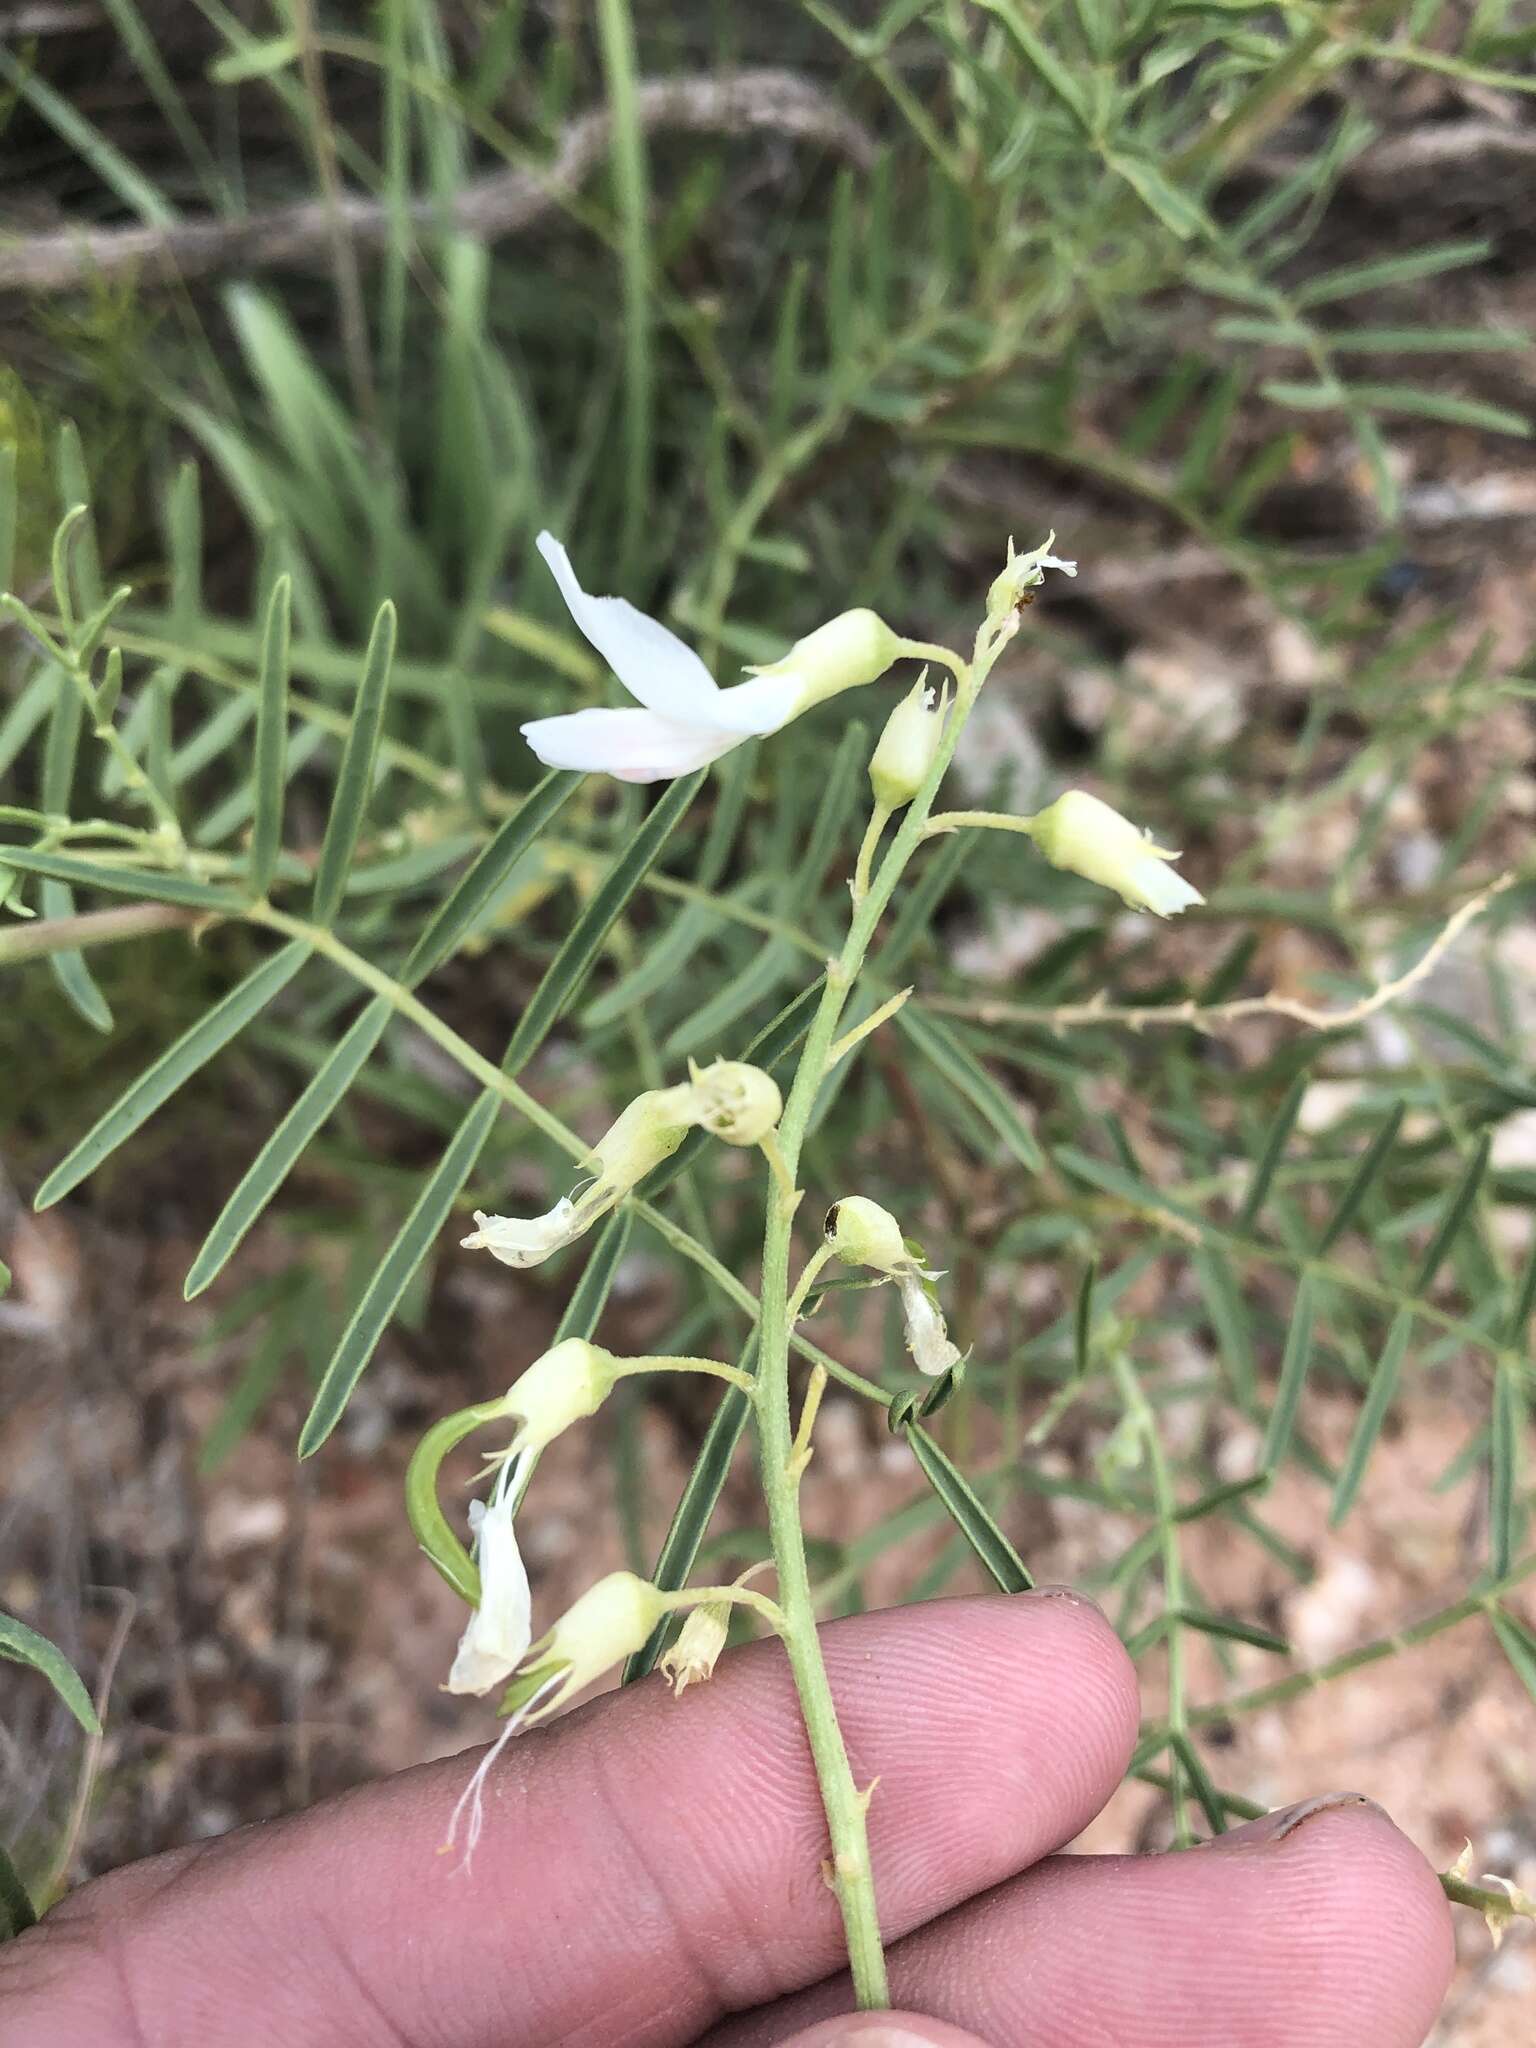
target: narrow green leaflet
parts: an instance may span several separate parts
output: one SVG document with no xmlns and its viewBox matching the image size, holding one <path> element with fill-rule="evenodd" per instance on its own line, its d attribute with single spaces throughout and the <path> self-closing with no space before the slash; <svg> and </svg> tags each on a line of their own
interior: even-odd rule
<svg viewBox="0 0 1536 2048">
<path fill-rule="evenodd" d="M 550 773 L 529 793 L 515 814 L 501 826 L 432 917 L 410 953 L 400 977 L 405 986 L 414 987 L 447 959 L 494 901 L 514 866 L 580 785 L 581 775 L 564 771 Z"/>
<path fill-rule="evenodd" d="M 1298 1116 L 1309 1078 L 1303 1073 L 1294 1081 L 1269 1130 L 1251 1182 L 1236 1220 L 1236 1227 L 1243 1232 L 1251 1231 L 1261 1212 Z"/>
<path fill-rule="evenodd" d="M 947 1022 L 908 1003 L 895 1015 L 896 1026 L 947 1084 L 972 1105 L 1015 1158 L 1030 1171 L 1038 1171 L 1045 1164 L 1038 1143 L 1003 1088 L 962 1043 Z"/>
<path fill-rule="evenodd" d="M 372 630 L 340 767 L 315 879 L 312 914 L 316 924 L 328 925 L 338 909 L 370 796 L 394 652 L 397 620 L 394 604 L 386 601 L 380 608 Z"/>
<path fill-rule="evenodd" d="M 1284 1638 L 1240 1619 L 1208 1611 L 1186 1607 L 1179 1610 L 1175 1618 L 1184 1625 L 1208 1636 L 1244 1643 L 1278 1655 L 1290 1655 L 1290 1646 Z"/>
<path fill-rule="evenodd" d="M 254 779 L 254 806 L 248 870 L 249 889 L 254 899 L 264 898 L 269 890 L 280 850 L 286 780 L 291 579 L 286 573 L 275 580 L 267 606 L 262 635 L 258 690 L 258 711 Z"/>
<path fill-rule="evenodd" d="M 499 1095 L 487 1089 L 473 1104 L 421 1191 L 354 1310 L 328 1366 L 300 1436 L 299 1456 L 307 1459 L 320 1448 L 335 1427 L 386 1326 L 417 1269 L 439 1234 L 494 1125 L 500 1102 Z"/>
<path fill-rule="evenodd" d="M 239 983 L 138 1077 L 45 1180 L 34 1201 L 37 1210 L 48 1208 L 88 1176 L 191 1076 L 237 1035 L 295 975 L 310 954 L 307 941 L 295 939 Z"/>
<path fill-rule="evenodd" d="M 692 1471 L 682 1493 L 651 1578 L 664 1592 L 679 1589 L 689 1578 L 705 1532 L 717 1504 L 752 1406 L 749 1396 L 739 1388 L 727 1387 L 704 1439 Z M 662 1623 L 624 1666 L 624 1683 L 632 1683 L 653 1669 L 665 1640 L 666 1623 Z M 738 1363 L 750 1370 L 755 1349 L 755 1334 Z"/>
<path fill-rule="evenodd" d="M 10 1615 L 0 1613 L 0 1657 L 31 1666 L 44 1676 L 87 1734 L 100 1733 L 100 1722 L 84 1685 L 63 1653 L 48 1639 Z"/>
<path fill-rule="evenodd" d="M 392 1013 L 387 997 L 378 997 L 359 1014 L 269 1137 L 227 1201 L 196 1256 L 185 1281 L 184 1297 L 191 1301 L 213 1282 L 285 1179 L 313 1137 L 329 1117 L 372 1052 Z"/>
<path fill-rule="evenodd" d="M 1169 1745 L 1188 1778 L 1198 1804 L 1214 1836 L 1226 1832 L 1226 1815 L 1222 1798 L 1189 1736 L 1179 1729 L 1170 1734 Z"/>
<path fill-rule="evenodd" d="M 1474 1202 L 1488 1165 L 1492 1140 L 1490 1133 L 1484 1133 L 1447 1205 L 1444 1216 L 1424 1257 L 1415 1282 L 1415 1291 L 1423 1296 L 1429 1292 L 1440 1266 L 1460 1231 Z"/>
<path fill-rule="evenodd" d="M 1405 1112 L 1405 1103 L 1398 1101 L 1386 1122 L 1370 1143 L 1318 1243 L 1318 1256 L 1324 1256 L 1340 1238 L 1353 1220 L 1396 1140 Z"/>
<path fill-rule="evenodd" d="M 99 863 L 68 855 L 36 852 L 25 848 L 0 846 L 0 864 L 72 886 L 93 887 L 115 893 L 211 911 L 238 914 L 244 907 L 241 897 L 233 893 L 183 876 Z M 45 904 L 45 915 L 67 914 L 68 903 L 63 910 L 49 910 Z M 110 1028 L 110 1014 L 101 1028 Z"/>
<path fill-rule="evenodd" d="M 55 814 L 68 814 L 83 713 L 80 698 L 63 670 L 55 666 L 46 671 L 53 679 L 53 705 L 45 744 L 42 783 L 43 809 Z M 109 1033 L 113 1025 L 112 1013 L 80 949 L 70 949 L 52 954 L 49 961 L 51 976 L 77 1013 L 96 1030 Z M 51 876 L 46 875 L 39 892 L 39 907 L 46 920 L 71 916 L 75 905 L 65 876 Z M 0 853 L 13 868 L 26 868 L 10 848 Z"/>
<path fill-rule="evenodd" d="M 1305 383 L 1271 380 L 1260 387 L 1263 395 L 1275 404 L 1302 411 L 1357 410 L 1395 413 L 1524 437 L 1531 435 L 1531 423 L 1524 415 L 1490 404 L 1420 387 L 1379 384 L 1348 384 L 1338 381 Z"/>
<path fill-rule="evenodd" d="M 1413 1326 L 1413 1311 L 1404 1307 L 1395 1316 L 1359 1416 L 1335 1490 L 1330 1511 L 1330 1526 L 1337 1527 L 1349 1512 L 1396 1391 Z"/>
<path fill-rule="evenodd" d="M 626 1250 L 632 1226 L 632 1213 L 626 1206 L 612 1216 L 605 1225 L 562 1316 L 553 1341 L 557 1343 L 573 1338 L 592 1340 L 606 1305 L 616 1272 Z"/>
<path fill-rule="evenodd" d="M 1244 1412 L 1251 1414 L 1257 1403 L 1257 1374 L 1249 1316 L 1238 1283 L 1228 1260 L 1216 1246 L 1206 1245 L 1195 1252 L 1192 1265 L 1218 1345 L 1218 1352 L 1231 1384 L 1233 1399 Z"/>
<path fill-rule="evenodd" d="M 610 928 L 642 881 L 704 782 L 705 770 L 673 782 L 620 854 L 577 920 L 523 1012 L 501 1064 L 510 1075 L 519 1072 L 578 993 Z"/>
<path fill-rule="evenodd" d="M 1299 1283 L 1275 1398 L 1261 1456 L 1262 1468 L 1273 1473 L 1287 1456 L 1294 1432 L 1296 1417 L 1311 1355 L 1315 1309 L 1313 1277 L 1308 1272 Z"/>
<path fill-rule="evenodd" d="M 1002 1591 L 1012 1593 L 1028 1590 L 1034 1583 L 1022 1559 L 999 1527 L 973 1488 L 926 1431 L 909 1424 L 904 1432 L 923 1473 L 976 1556 Z"/>
<path fill-rule="evenodd" d="M 17 1937 L 36 1924 L 36 1912 L 29 1894 L 4 1844 L 0 1841 L 0 1942 Z"/>
<path fill-rule="evenodd" d="M 251 1351 L 241 1373 L 204 1438 L 198 1453 L 198 1470 L 205 1475 L 216 1470 L 241 1441 L 260 1414 L 277 1385 L 294 1346 L 296 1320 L 291 1312 L 271 1317 Z"/>
<path fill-rule="evenodd" d="M 1520 1508 L 1520 1452 L 1525 1426 L 1525 1397 L 1516 1371 L 1506 1360 L 1499 1360 L 1495 1368 L 1489 1448 L 1489 1507 L 1490 1573 L 1500 1579 L 1508 1573 L 1515 1557 Z"/>
<path fill-rule="evenodd" d="M 1506 1610 L 1495 1607 L 1491 1616 L 1493 1629 L 1500 1646 L 1514 1671 L 1536 1702 L 1536 1638 Z"/>
<path fill-rule="evenodd" d="M 982 5 L 1001 21 L 1022 57 L 1055 97 L 1085 130 L 1090 126 L 1088 106 L 1081 87 L 1056 52 L 1025 18 L 1021 9 L 1013 0 L 982 0 Z"/>
</svg>

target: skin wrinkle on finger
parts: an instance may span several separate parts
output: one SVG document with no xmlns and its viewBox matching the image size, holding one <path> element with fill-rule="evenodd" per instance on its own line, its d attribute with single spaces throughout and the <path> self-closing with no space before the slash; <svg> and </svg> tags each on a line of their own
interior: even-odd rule
<svg viewBox="0 0 1536 2048">
<path fill-rule="evenodd" d="M 1416 1849 L 1377 1810 L 1357 1804 L 1318 1812 L 1279 1842 L 1235 1846 L 1221 1855 L 1056 1856 L 925 1928 L 891 1951 L 892 1998 L 973 2031 L 1002 2048 L 1080 2048 L 1110 2042 L 1117 2048 L 1419 2048 L 1439 2009 L 1454 1959 L 1449 1912 L 1434 1875 Z M 849 2004 L 845 1978 L 714 2031 L 701 2048 L 781 2048 L 814 2021 Z"/>
<path fill-rule="evenodd" d="M 486 1831 L 467 1879 L 435 1853 L 474 1756 L 432 1766 L 211 1847 L 191 1877 L 179 1866 L 164 1883 L 149 1865 L 75 1894 L 43 1928 L 0 1950 L 0 2039 L 13 2027 L 30 2048 L 124 2048 L 130 2037 L 108 2007 L 97 1903 L 112 1915 L 154 2048 L 247 2048 L 254 2014 L 269 2038 L 339 2048 L 377 2039 L 381 2009 L 413 2048 L 679 2048 L 724 2011 L 816 1980 L 841 1954 L 840 1921 L 820 1876 L 825 1826 L 781 1650 L 767 1643 L 727 1655 L 712 1682 L 675 1701 L 654 1681 L 605 1699 L 507 1751 L 491 1776 Z M 872 1849 L 887 1926 L 893 1939 L 1072 1837 L 1110 1793 L 1126 1765 L 1137 1727 L 1134 1673 L 1115 1635 L 1093 1608 L 984 1597 L 858 1617 L 826 1629 L 827 1662 L 859 1783 L 881 1777 L 871 1814 Z M 71 1966 L 37 1987 L 66 1944 Z"/>
</svg>

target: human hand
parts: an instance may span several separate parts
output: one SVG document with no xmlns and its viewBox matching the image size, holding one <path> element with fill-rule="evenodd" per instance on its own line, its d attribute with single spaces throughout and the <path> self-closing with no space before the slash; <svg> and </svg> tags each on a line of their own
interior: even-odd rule
<svg viewBox="0 0 1536 2048">
<path fill-rule="evenodd" d="M 1426 1862 L 1379 1811 L 1362 1801 L 1326 1801 L 1266 1818 L 1196 1851 L 1152 1857 L 1054 1857 L 1120 1782 L 1136 1732 L 1133 1667 L 1098 1611 L 1072 1594 L 1039 1593 L 883 1611 L 828 1626 L 825 1657 L 857 1780 L 877 1780 L 869 1833 L 898 2014 L 850 2017 L 837 1908 L 820 1875 L 825 1825 L 783 1651 L 767 1642 L 726 1654 L 712 1682 L 674 1701 L 656 1680 L 614 1695 L 509 1746 L 490 1778 L 485 1831 L 468 1873 L 436 1853 L 472 1762 L 464 1757 L 421 1767 L 290 1818 L 153 1858 L 85 1885 L 0 1955 L 0 2040 L 22 2048 L 548 2048 L 790 2048 L 1015 2048 L 1416 2048 L 1434 2019 L 1452 1965 L 1448 1910 Z"/>
</svg>

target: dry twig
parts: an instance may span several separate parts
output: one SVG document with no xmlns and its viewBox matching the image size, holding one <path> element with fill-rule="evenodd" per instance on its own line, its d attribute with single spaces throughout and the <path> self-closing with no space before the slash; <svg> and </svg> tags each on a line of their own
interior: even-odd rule
<svg viewBox="0 0 1536 2048">
<path fill-rule="evenodd" d="M 164 285 L 233 272 L 331 260 L 337 236 L 359 251 L 379 246 L 392 230 L 392 214 L 385 200 L 348 193 L 335 202 L 312 200 L 235 220 L 194 220 L 163 227 L 72 229 L 0 243 L 0 293 L 49 294 L 132 276 L 142 284 Z M 707 78 L 645 81 L 638 90 L 639 118 L 646 129 L 699 134 L 769 133 L 821 145 L 866 166 L 875 149 L 869 134 L 831 96 L 791 71 L 765 66 Z M 553 160 L 537 169 L 517 167 L 465 185 L 447 210 L 448 225 L 489 242 L 522 232 L 569 200 L 610 149 L 611 115 L 605 107 L 587 112 L 569 124 Z M 423 230 L 442 230 L 445 211 L 434 201 L 416 201 L 411 210 L 412 223 Z"/>
</svg>

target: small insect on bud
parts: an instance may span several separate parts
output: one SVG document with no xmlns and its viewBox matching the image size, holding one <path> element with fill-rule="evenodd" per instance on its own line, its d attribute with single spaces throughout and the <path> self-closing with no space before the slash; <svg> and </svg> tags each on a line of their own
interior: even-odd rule
<svg viewBox="0 0 1536 2048">
<path fill-rule="evenodd" d="M 1129 906 L 1166 918 L 1204 900 L 1200 893 L 1169 865 L 1179 855 L 1155 845 L 1150 838 L 1098 797 L 1074 789 L 1026 823 L 1036 845 L 1050 864 L 1111 889 Z"/>
<path fill-rule="evenodd" d="M 996 619 L 1032 602 L 1034 593 L 1043 582 L 1046 569 L 1053 569 L 1070 577 L 1076 577 L 1077 563 L 1057 558 L 1049 552 L 1056 539 L 1054 530 L 1041 547 L 1023 555 L 1015 555 L 1012 539 L 1008 542 L 1008 558 L 1004 569 L 994 581 L 988 592 L 987 611 L 989 619 Z"/>
<path fill-rule="evenodd" d="M 695 1120 L 712 1135 L 737 1147 L 757 1145 L 777 1124 L 783 1108 L 781 1092 L 770 1074 L 748 1063 L 718 1059 L 709 1068 L 699 1068 L 690 1061 L 691 1087 L 694 1099 Z"/>
<path fill-rule="evenodd" d="M 898 704 L 888 720 L 869 763 L 869 778 L 876 801 L 890 811 L 910 803 L 921 787 L 933 763 L 943 734 L 945 709 L 938 692 L 926 683 L 926 669 L 907 696 Z"/>
<path fill-rule="evenodd" d="M 796 714 L 830 697 L 877 680 L 899 656 L 900 639 L 873 610 L 861 608 L 842 613 L 797 642 L 777 662 L 752 670 L 753 674 L 792 685 Z"/>
<path fill-rule="evenodd" d="M 594 1414 L 607 1397 L 619 1376 L 613 1354 L 582 1339 L 570 1338 L 549 1349 L 520 1375 L 505 1395 L 505 1410 L 518 1426 L 507 1456 L 541 1451 L 569 1426 Z"/>
<path fill-rule="evenodd" d="M 844 1263 L 868 1266 L 889 1275 L 911 1262 L 898 1222 L 889 1212 L 868 1198 L 852 1196 L 841 1199 L 828 1210 L 824 1226 L 827 1243 Z"/>
<path fill-rule="evenodd" d="M 554 1713 L 588 1684 L 641 1648 L 669 1608 L 668 1600 L 652 1584 L 625 1570 L 606 1575 L 581 1595 L 554 1627 L 528 1650 L 500 1706 L 501 1713 L 514 1715 L 518 1726 L 530 1726 Z"/>
<path fill-rule="evenodd" d="M 659 1660 L 659 1668 L 673 1685 L 674 1694 L 679 1696 L 692 1683 L 709 1680 L 728 1639 L 730 1611 L 728 1602 L 703 1603 L 688 1614 L 674 1644 Z"/>
</svg>

